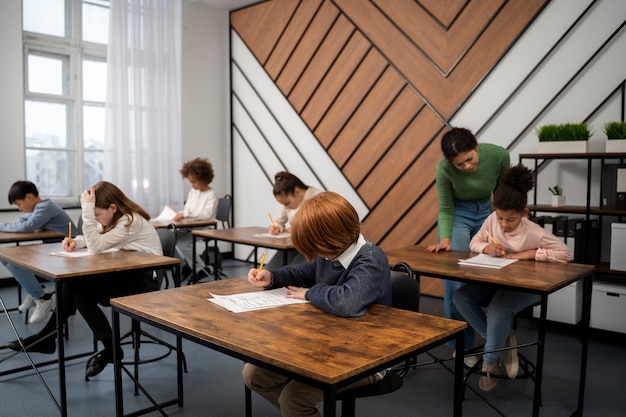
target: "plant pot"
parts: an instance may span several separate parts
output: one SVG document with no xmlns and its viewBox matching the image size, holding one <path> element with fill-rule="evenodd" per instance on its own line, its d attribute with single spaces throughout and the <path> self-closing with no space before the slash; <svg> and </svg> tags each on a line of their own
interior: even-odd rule
<svg viewBox="0 0 626 417">
<path fill-rule="evenodd" d="M 565 206 L 566 197 L 563 195 L 552 195 L 551 205 L 555 207 L 558 207 Z"/>
<path fill-rule="evenodd" d="M 609 153 L 626 153 L 626 139 L 612 139 L 606 141 L 606 152 Z"/>
<path fill-rule="evenodd" d="M 570 153 L 584 153 L 588 152 L 588 141 L 581 140 L 579 141 L 560 141 L 538 142 L 537 153 L 551 153 L 555 154 Z"/>
</svg>

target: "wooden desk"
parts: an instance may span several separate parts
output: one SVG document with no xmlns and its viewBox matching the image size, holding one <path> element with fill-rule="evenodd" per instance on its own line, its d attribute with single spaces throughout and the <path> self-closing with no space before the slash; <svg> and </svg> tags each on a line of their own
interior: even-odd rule
<svg viewBox="0 0 626 417">
<path fill-rule="evenodd" d="M 297 304 L 242 313 L 233 313 L 208 301 L 211 292 L 222 295 L 255 291 L 245 277 L 241 277 L 166 290 L 167 297 L 148 293 L 112 299 L 114 344 L 120 343 L 119 314 L 126 315 L 228 355 L 283 374 L 324 390 L 324 417 L 335 416 L 336 390 L 366 376 L 448 341 L 455 338 L 457 348 L 463 349 L 465 323 L 434 316 L 376 305 L 371 307 L 367 314 L 358 318 L 339 318 L 308 304 Z M 455 365 L 454 416 L 460 416 L 462 404 L 462 355 L 458 355 Z M 115 368 L 116 396 L 116 412 L 118 417 L 124 416 L 122 392 L 121 367 L 118 359 Z M 181 387 L 181 366 L 178 358 L 178 380 Z"/>
<path fill-rule="evenodd" d="M 416 273 L 438 278 L 477 283 L 533 293 L 541 295 L 541 306 L 540 323 L 537 350 L 535 387 L 533 402 L 533 416 L 538 416 L 541 403 L 541 393 L 548 295 L 578 280 L 583 279 L 583 311 L 581 325 L 583 346 L 581 356 L 581 364 L 579 384 L 578 407 L 574 415 L 582 415 L 588 350 L 589 327 L 593 266 L 573 263 L 557 263 L 526 261 L 518 261 L 502 269 L 464 266 L 458 264 L 458 260 L 468 258 L 471 253 L 459 251 L 428 253 L 425 246 L 414 246 L 386 251 L 390 265 L 400 262 L 404 262 L 410 265 Z"/>
<path fill-rule="evenodd" d="M 9 243 L 13 243 L 17 246 L 19 246 L 21 242 L 43 241 L 53 239 L 63 239 L 66 235 L 61 232 L 42 230 L 34 232 L 0 232 L 0 244 Z M 18 306 L 22 301 L 22 286 L 18 283 L 17 287 L 18 291 Z M 7 310 L 9 311 L 13 311 L 17 310 L 17 307 Z"/>
<path fill-rule="evenodd" d="M 17 246 L 0 248 L 0 259 L 27 268 L 37 275 L 54 282 L 56 291 L 57 303 L 57 309 L 62 306 L 62 288 L 65 281 L 79 279 L 96 278 L 102 274 L 120 271 L 154 269 L 171 267 L 179 264 L 179 259 L 133 251 L 120 251 L 73 258 L 50 255 L 51 252 L 59 251 L 63 249 L 59 242 L 50 244 Z M 67 416 L 64 343 L 62 333 L 63 325 L 60 312 L 57 317 L 58 367 L 59 376 L 61 413 L 63 417 Z M 57 362 L 53 361 L 41 365 Z"/>
<path fill-rule="evenodd" d="M 295 249 L 290 237 L 272 237 L 254 236 L 268 233 L 268 229 L 263 227 L 237 227 L 235 228 L 199 230 L 192 231 L 194 238 L 194 243 L 193 247 L 195 251 L 196 238 L 213 239 L 217 248 L 217 241 L 224 241 L 239 244 L 254 246 L 254 264 L 257 265 L 257 257 L 256 248 L 260 247 L 277 250 L 283 253 L 283 265 L 287 263 L 289 249 Z M 195 272 L 195 261 L 196 257 L 194 251 L 194 263 L 193 268 Z M 215 270 L 217 270 L 217 260 L 216 258 Z"/>
<path fill-rule="evenodd" d="M 182 220 L 172 221 L 151 221 L 151 224 L 156 228 L 170 228 L 174 226 L 178 229 L 183 228 L 207 228 L 205 227 L 215 228 L 217 225 L 217 221 L 213 220 L 186 220 Z"/>
</svg>

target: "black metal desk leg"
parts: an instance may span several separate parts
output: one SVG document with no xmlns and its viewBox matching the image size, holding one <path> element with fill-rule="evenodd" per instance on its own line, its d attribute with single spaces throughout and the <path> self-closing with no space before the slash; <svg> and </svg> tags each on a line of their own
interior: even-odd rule
<svg viewBox="0 0 626 417">
<path fill-rule="evenodd" d="M 593 278 L 591 274 L 583 278 L 583 305 L 581 326 L 582 338 L 581 366 L 580 373 L 579 384 L 578 407 L 577 412 L 582 415 L 585 391 L 586 377 L 586 371 L 588 355 L 589 334 L 590 320 Z"/>
<path fill-rule="evenodd" d="M 460 354 L 457 354 L 455 360 L 454 385 L 454 394 L 453 417 L 462 417 L 462 406 L 464 394 L 464 355 Z M 464 331 L 457 333 L 455 347 L 456 352 L 464 352 Z"/>
<path fill-rule="evenodd" d="M 118 311 L 112 310 L 112 324 L 113 342 L 114 350 L 113 348 L 114 371 L 115 397 L 116 416 L 121 417 L 124 415 L 123 408 L 123 400 L 121 359 L 118 353 L 118 348 L 121 342 L 120 337 L 120 319 Z"/>
<path fill-rule="evenodd" d="M 324 411 L 323 415 L 326 417 L 336 417 L 336 390 L 332 387 L 327 387 L 324 391 Z"/>
<path fill-rule="evenodd" d="M 541 307 L 537 353 L 536 365 L 535 386 L 533 400 L 533 408 L 532 417 L 538 417 L 542 399 L 542 380 L 544 356 L 545 345 L 546 327 L 547 316 L 548 298 L 547 294 L 543 294 L 541 300 Z"/>
<path fill-rule="evenodd" d="M 196 235 L 192 235 L 192 270 L 191 277 L 192 283 L 196 283 L 198 279 L 196 275 Z"/>
<path fill-rule="evenodd" d="M 184 392 L 183 385 L 183 357 L 184 355 L 182 351 L 182 339 L 180 336 L 176 336 L 177 358 L 177 375 L 178 397 L 178 406 L 182 408 L 184 404 L 183 393 Z"/>
<path fill-rule="evenodd" d="M 63 291 L 63 283 L 59 280 L 55 280 L 55 287 L 57 308 L 56 315 L 56 325 L 58 349 L 57 351 L 58 355 L 58 365 L 59 379 L 60 393 L 61 417 L 67 417 L 66 379 L 65 369 L 64 339 L 63 334 L 64 322 L 63 318 L 64 312 L 62 311 L 63 305 L 62 295 Z"/>
</svg>

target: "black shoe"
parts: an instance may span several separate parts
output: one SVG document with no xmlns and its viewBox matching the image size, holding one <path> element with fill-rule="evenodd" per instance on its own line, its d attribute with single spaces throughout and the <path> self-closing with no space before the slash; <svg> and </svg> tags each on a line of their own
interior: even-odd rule
<svg viewBox="0 0 626 417">
<path fill-rule="evenodd" d="M 18 352 L 22 351 L 22 346 L 24 346 L 26 352 L 34 352 L 50 354 L 54 353 L 56 349 L 56 343 L 54 335 L 44 336 L 44 339 L 40 334 L 36 334 L 25 338 L 20 338 L 22 344 L 20 344 L 18 340 L 10 341 L 6 346 L 10 349 Z"/>
<path fill-rule="evenodd" d="M 85 376 L 86 379 L 97 375 L 102 372 L 108 363 L 113 363 L 113 356 L 111 350 L 107 349 L 103 349 L 103 350 L 90 357 L 86 365 Z M 123 359 L 123 352 L 124 351 L 120 350 L 120 354 Z"/>
</svg>

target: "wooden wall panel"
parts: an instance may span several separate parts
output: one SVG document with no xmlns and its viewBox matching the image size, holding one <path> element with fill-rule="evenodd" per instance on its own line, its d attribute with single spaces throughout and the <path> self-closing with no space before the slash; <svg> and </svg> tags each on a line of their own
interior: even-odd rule
<svg viewBox="0 0 626 417">
<path fill-rule="evenodd" d="M 385 155 L 405 129 L 409 126 L 411 122 L 423 108 L 424 104 L 412 90 L 405 85 L 401 92 L 395 99 L 382 117 L 367 136 L 363 139 L 360 147 L 354 150 L 346 164 L 342 166 L 343 172 L 354 187 L 358 188 L 364 179 L 376 165 L 380 159 L 380 155 Z"/>
<path fill-rule="evenodd" d="M 238 33 L 267 72 L 370 210 L 363 222 L 363 234 L 386 249 L 423 242 L 432 243 L 437 240 L 437 196 L 434 178 L 436 164 L 441 157 L 440 138 L 454 114 L 545 5 L 546 0 L 343 0 L 272 0 L 231 13 L 231 27 Z"/>
<path fill-rule="evenodd" d="M 311 1 L 300 2 L 299 5 L 281 36 L 264 66 L 266 70 L 272 79 L 276 80 L 281 71 L 301 38 L 302 37 L 321 6 L 321 0 L 309 0 Z"/>
<path fill-rule="evenodd" d="M 346 46 L 325 77 L 320 86 L 315 92 L 301 113 L 301 116 L 305 123 L 312 129 L 316 126 L 325 113 L 327 109 L 339 93 L 350 78 L 352 73 L 357 69 L 361 61 L 370 49 L 371 45 L 367 41 L 359 32 L 355 32 Z"/>
<path fill-rule="evenodd" d="M 393 68 L 387 67 L 384 73 L 361 103 L 356 111 L 345 126 L 332 142 L 331 146 L 327 150 L 337 164 L 341 166 L 355 152 L 359 149 L 361 143 L 380 117 L 384 114 L 385 110 L 393 101 L 404 85 L 404 81 Z"/>
<path fill-rule="evenodd" d="M 338 15 L 338 9 L 326 1 L 319 10 L 310 24 L 309 28 L 303 35 L 300 41 L 292 53 L 276 81 L 277 86 L 280 88 L 284 95 L 288 96 L 294 85 L 299 78 L 317 49 L 319 48 L 326 35 L 332 26 Z"/>
<path fill-rule="evenodd" d="M 296 111 L 301 112 L 303 108 L 330 68 L 339 54 L 346 45 L 355 28 L 347 19 L 343 14 L 335 22 L 319 48 L 309 62 L 307 67 L 302 74 L 291 91 L 288 98 Z"/>
</svg>

